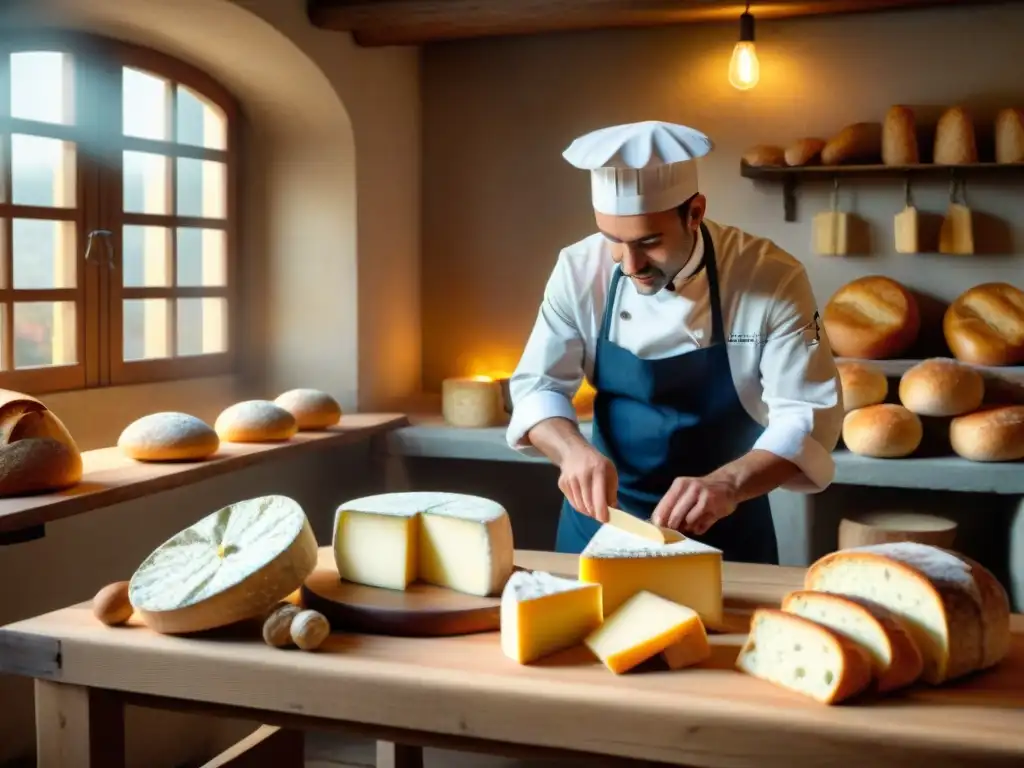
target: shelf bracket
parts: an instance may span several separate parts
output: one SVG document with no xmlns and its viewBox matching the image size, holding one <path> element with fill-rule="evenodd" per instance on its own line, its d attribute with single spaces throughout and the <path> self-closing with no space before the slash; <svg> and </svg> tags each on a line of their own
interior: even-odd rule
<svg viewBox="0 0 1024 768">
<path fill-rule="evenodd" d="M 784 219 L 787 223 L 796 221 L 796 199 L 797 177 L 794 175 L 784 177 L 783 184 Z"/>
</svg>

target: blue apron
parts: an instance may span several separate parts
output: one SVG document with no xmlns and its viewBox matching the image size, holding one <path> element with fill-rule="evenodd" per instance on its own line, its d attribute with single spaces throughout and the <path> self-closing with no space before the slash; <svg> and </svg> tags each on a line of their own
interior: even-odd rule
<svg viewBox="0 0 1024 768">
<path fill-rule="evenodd" d="M 619 475 L 618 507 L 646 520 L 677 476 L 703 477 L 748 452 L 764 429 L 743 408 L 733 382 L 725 338 L 714 246 L 706 227 L 702 224 L 712 323 L 710 346 L 667 358 L 644 360 L 608 340 L 616 295 L 623 274 L 618 267 L 614 270 L 596 349 L 593 385 L 596 390 L 592 441 L 595 447 L 612 461 Z M 767 495 L 741 503 L 734 513 L 716 522 L 702 537 L 692 537 L 722 550 L 725 560 L 778 565 L 777 543 Z M 575 510 L 564 498 L 557 531 L 556 551 L 578 555 L 601 525 L 598 521 Z"/>
</svg>

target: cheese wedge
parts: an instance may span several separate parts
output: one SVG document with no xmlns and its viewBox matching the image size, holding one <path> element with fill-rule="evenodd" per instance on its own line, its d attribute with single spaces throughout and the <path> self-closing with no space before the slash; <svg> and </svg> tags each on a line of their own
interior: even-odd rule
<svg viewBox="0 0 1024 768">
<path fill-rule="evenodd" d="M 608 616 L 640 591 L 647 591 L 697 611 L 706 627 L 718 629 L 722 626 L 723 613 L 721 551 L 691 539 L 662 544 L 630 534 L 611 525 L 602 525 L 579 556 L 579 580 L 602 584 L 604 615 Z"/>
<path fill-rule="evenodd" d="M 941 225 L 939 236 L 939 252 L 944 254 L 969 255 L 974 253 L 974 247 L 972 217 L 970 209 L 960 203 L 950 203 L 945 217 Z"/>
<path fill-rule="evenodd" d="M 662 527 L 633 515 L 625 511 L 612 507 L 608 507 L 609 524 L 636 535 L 658 543 L 680 541 L 685 538 L 681 533 L 669 528 Z"/>
<path fill-rule="evenodd" d="M 849 214 L 836 211 L 827 211 L 816 214 L 812 220 L 812 246 L 814 254 L 823 255 L 846 255 L 849 250 Z"/>
<path fill-rule="evenodd" d="M 584 639 L 585 644 L 609 670 L 617 674 L 624 673 L 681 641 L 687 636 L 695 633 L 701 620 L 695 611 L 646 591 L 642 591 L 635 594 L 606 619 L 601 626 Z"/>
<path fill-rule="evenodd" d="M 577 645 L 601 624 L 603 619 L 600 585 L 559 577 L 540 571 L 519 571 L 512 574 L 503 590 L 500 611 L 500 634 L 502 651 L 508 657 L 522 664 L 526 664 L 551 654 Z"/>
<path fill-rule="evenodd" d="M 161 633 L 174 634 L 197 632 L 263 616 L 302 584 L 315 568 L 317 560 L 317 542 L 305 514 L 297 502 L 287 497 L 272 495 L 238 502 L 207 516 L 162 544 L 143 561 L 130 580 L 129 598 L 137 613 L 149 627 Z"/>
<path fill-rule="evenodd" d="M 514 549 L 511 522 L 505 509 L 494 501 L 474 496 L 450 493 L 411 492 L 375 495 L 343 503 L 336 511 L 333 540 L 335 560 L 341 578 L 356 583 L 403 591 L 412 581 L 418 580 L 470 594 L 488 596 L 500 594 L 513 570 Z"/>
<path fill-rule="evenodd" d="M 684 634 L 675 642 L 662 652 L 662 657 L 670 669 L 676 670 L 695 665 L 708 659 L 711 655 L 711 649 L 703 622 L 696 620 L 688 625 Z"/>
<path fill-rule="evenodd" d="M 894 231 L 895 249 L 897 253 L 910 254 L 917 254 L 920 248 L 919 237 L 919 222 L 917 209 L 909 205 L 894 217 Z"/>
</svg>

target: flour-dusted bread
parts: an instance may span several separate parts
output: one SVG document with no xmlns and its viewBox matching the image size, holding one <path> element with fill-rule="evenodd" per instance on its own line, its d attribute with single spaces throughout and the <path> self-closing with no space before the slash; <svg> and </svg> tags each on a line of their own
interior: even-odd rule
<svg viewBox="0 0 1024 768">
<path fill-rule="evenodd" d="M 66 489 L 81 481 L 83 469 L 81 454 L 72 436 L 57 416 L 47 409 L 43 403 L 27 395 L 7 390 L 0 390 L 0 496 L 14 496 Z"/>
<path fill-rule="evenodd" d="M 286 391 L 277 397 L 274 402 L 278 405 L 291 413 L 296 419 L 299 430 L 318 430 L 337 425 L 342 415 L 342 410 L 338 402 L 330 395 L 320 390 L 309 388 L 299 388 Z"/>
<path fill-rule="evenodd" d="M 300 587 L 315 568 L 317 561 L 317 542 L 303 509 L 292 498 L 273 495 L 240 501 L 209 515 L 163 543 L 146 558 L 130 579 L 129 596 L 136 613 L 155 631 L 168 634 L 185 634 L 211 629 L 254 618 L 264 619 L 277 604 Z"/>
<path fill-rule="evenodd" d="M 736 667 L 745 673 L 799 693 L 826 704 L 837 704 L 858 694 L 868 688 L 872 680 L 872 661 L 866 650 L 844 636 L 823 625 L 778 609 L 760 608 L 752 616 L 748 637 L 736 660 Z"/>
<path fill-rule="evenodd" d="M 294 415 L 276 403 L 265 400 L 247 400 L 228 407 L 217 417 L 214 427 L 221 441 L 238 443 L 251 442 L 286 441 L 293 437 L 298 430 L 298 423 Z"/>
<path fill-rule="evenodd" d="M 939 684 L 998 664 L 1008 653 L 1010 644 L 1009 601 L 1006 591 L 990 571 L 971 559 L 940 548 L 913 542 L 897 542 L 842 550 L 825 555 L 807 570 L 804 589 L 854 596 L 877 603 L 895 613 L 905 621 L 923 655 L 924 667 L 921 679 L 930 684 Z"/>
<path fill-rule="evenodd" d="M 951 447 L 956 454 L 968 460 L 982 462 L 1003 462 L 1024 459 L 1024 406 L 1014 405 L 986 408 L 952 419 L 949 433 Z"/>
<path fill-rule="evenodd" d="M 842 391 L 844 410 L 848 412 L 872 405 L 883 403 L 888 395 L 888 379 L 880 368 L 874 365 L 855 362 L 845 361 L 837 364 Z"/>
<path fill-rule="evenodd" d="M 205 459 L 217 452 L 220 442 L 216 431 L 199 418 L 181 412 L 157 412 L 137 419 L 124 429 L 118 439 L 118 446 L 125 455 L 135 460 L 152 462 L 169 461 L 195 461 Z"/>
<path fill-rule="evenodd" d="M 914 365 L 902 375 L 899 385 L 899 396 L 903 406 L 919 416 L 948 417 L 964 414 L 976 410 L 982 403 L 985 394 L 984 379 L 976 369 L 949 358 L 930 358 Z"/>
<path fill-rule="evenodd" d="M 923 670 L 923 656 L 905 622 L 887 609 L 860 598 L 814 591 L 801 590 L 789 593 L 782 601 L 782 610 L 819 623 L 861 645 L 872 658 L 876 686 L 879 692 L 887 692 L 908 686 L 918 680 Z"/>
</svg>

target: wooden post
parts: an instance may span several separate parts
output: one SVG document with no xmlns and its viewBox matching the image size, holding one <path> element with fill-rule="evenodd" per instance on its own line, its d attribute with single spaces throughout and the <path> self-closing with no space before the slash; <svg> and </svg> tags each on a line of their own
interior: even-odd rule
<svg viewBox="0 0 1024 768">
<path fill-rule="evenodd" d="M 116 692 L 64 684 L 36 679 L 35 692 L 37 768 L 125 768 L 124 708 Z"/>
</svg>

